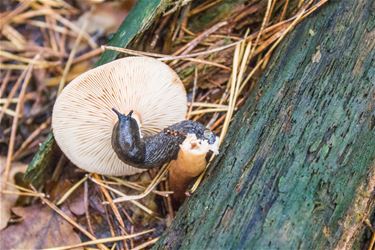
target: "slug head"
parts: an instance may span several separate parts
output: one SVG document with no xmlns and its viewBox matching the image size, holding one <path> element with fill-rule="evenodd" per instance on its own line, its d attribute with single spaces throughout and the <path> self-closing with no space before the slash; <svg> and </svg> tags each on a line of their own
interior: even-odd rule
<svg viewBox="0 0 375 250">
<path fill-rule="evenodd" d="M 115 125 L 112 132 L 112 146 L 117 155 L 120 159 L 126 163 L 131 164 L 138 164 L 143 162 L 145 156 L 144 153 L 144 144 L 141 138 L 140 129 L 136 120 L 132 117 L 133 111 L 130 111 L 128 115 L 123 114 L 114 108 L 111 109 L 118 115 L 118 120 Z"/>
</svg>

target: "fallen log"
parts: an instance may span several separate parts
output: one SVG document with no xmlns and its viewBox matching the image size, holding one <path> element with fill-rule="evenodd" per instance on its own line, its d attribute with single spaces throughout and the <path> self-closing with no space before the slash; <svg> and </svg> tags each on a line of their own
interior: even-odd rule
<svg viewBox="0 0 375 250">
<path fill-rule="evenodd" d="M 374 224 L 374 220 L 375 155 L 375 6 L 371 0 L 342 1 L 330 1 L 325 7 L 299 25 L 280 46 L 273 56 L 269 66 L 253 94 L 235 117 L 220 153 L 209 170 L 201 186 L 180 209 L 172 225 L 153 249 L 344 249 L 369 247 L 370 242 L 366 242 L 366 221 Z"/>
</svg>

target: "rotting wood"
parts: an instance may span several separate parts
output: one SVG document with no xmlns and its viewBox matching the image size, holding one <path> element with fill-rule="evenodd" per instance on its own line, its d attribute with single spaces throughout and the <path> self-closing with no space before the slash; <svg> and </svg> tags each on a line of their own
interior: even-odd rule
<svg viewBox="0 0 375 250">
<path fill-rule="evenodd" d="M 223 147 L 198 191 L 181 207 L 172 225 L 153 249 L 344 249 L 368 247 L 362 238 L 367 226 L 363 222 L 371 218 L 374 212 L 375 132 L 375 6 L 371 0 L 344 1 L 333 1 L 297 27 L 272 57 L 270 64 L 256 90 L 235 118 Z"/>
</svg>

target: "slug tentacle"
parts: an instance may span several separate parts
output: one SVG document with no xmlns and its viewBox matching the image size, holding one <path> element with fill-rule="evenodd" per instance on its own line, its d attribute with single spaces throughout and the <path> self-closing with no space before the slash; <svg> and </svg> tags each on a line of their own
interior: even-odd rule
<svg viewBox="0 0 375 250">
<path fill-rule="evenodd" d="M 194 121 L 187 120 L 177 123 L 166 128 L 162 131 L 152 136 L 141 137 L 140 129 L 135 119 L 131 117 L 132 111 L 127 115 L 122 114 L 113 108 L 119 119 L 115 126 L 114 125 L 112 136 L 112 146 L 120 160 L 134 167 L 141 168 L 150 168 L 159 167 L 166 163 L 176 159 L 181 145 L 188 134 L 195 134 L 198 139 L 204 139 L 210 144 L 215 143 L 216 135 L 199 123 Z"/>
</svg>

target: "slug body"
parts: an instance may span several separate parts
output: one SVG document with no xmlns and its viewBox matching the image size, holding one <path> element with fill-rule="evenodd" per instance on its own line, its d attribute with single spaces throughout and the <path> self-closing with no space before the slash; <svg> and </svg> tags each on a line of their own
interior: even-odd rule
<svg viewBox="0 0 375 250">
<path fill-rule="evenodd" d="M 152 168 L 161 166 L 164 164 L 176 159 L 181 145 L 188 134 L 195 134 L 198 139 L 206 140 L 210 144 L 214 144 L 217 138 L 215 134 L 198 122 L 187 120 L 177 123 L 166 128 L 157 134 L 150 136 L 142 137 L 140 129 L 136 120 L 132 116 L 132 111 L 127 115 L 122 114 L 114 109 L 113 110 L 118 116 L 118 121 L 113 128 L 112 137 L 112 146 L 118 157 L 121 160 L 127 164 L 139 168 Z"/>
</svg>

